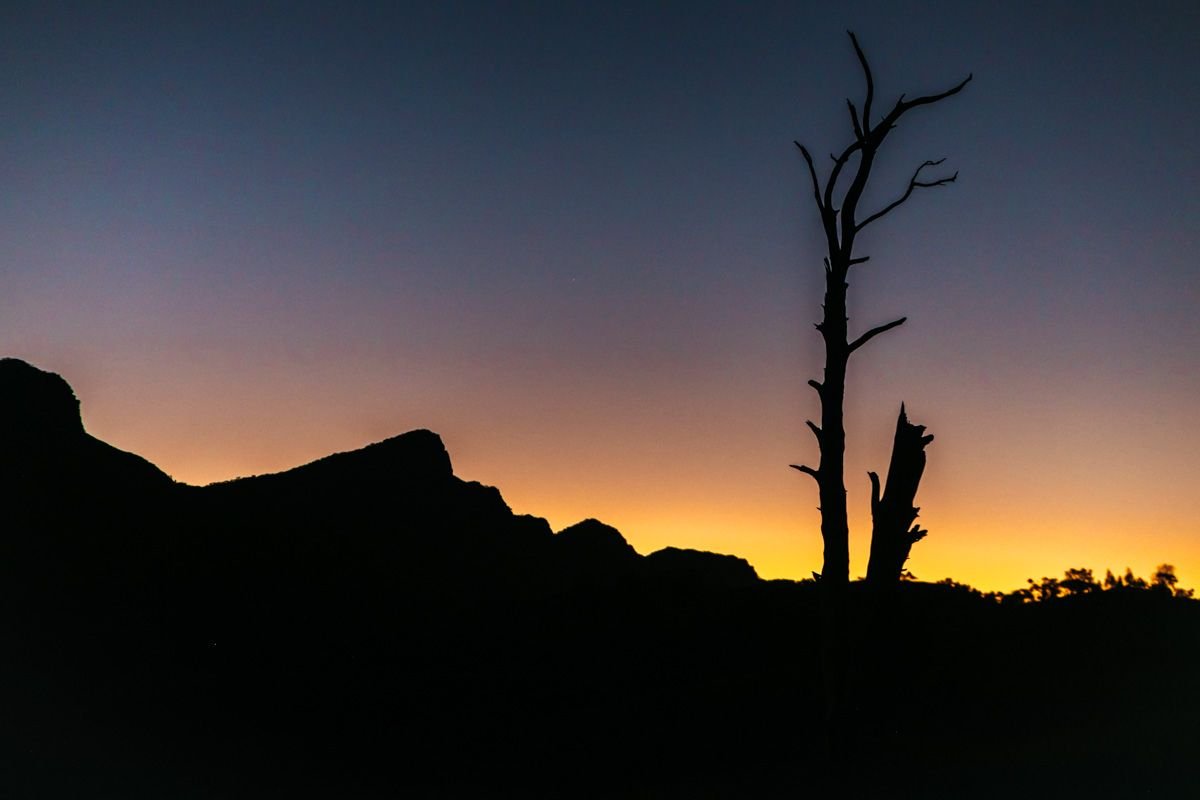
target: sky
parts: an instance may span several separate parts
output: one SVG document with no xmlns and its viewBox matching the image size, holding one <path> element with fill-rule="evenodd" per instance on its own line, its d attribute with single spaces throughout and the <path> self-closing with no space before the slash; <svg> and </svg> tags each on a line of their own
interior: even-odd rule
<svg viewBox="0 0 1200 800">
<path fill-rule="evenodd" d="M 1200 527 L 1193 509 L 1200 475 L 1200 147 L 1200 8 L 1193 3 L 952 3 L 688 3 L 3 3 L 0 28 L 0 352 L 62 374 L 77 391 L 88 431 L 192 484 L 281 470 L 419 427 L 442 434 L 459 477 L 497 486 L 515 512 L 545 516 L 556 530 L 590 516 L 615 525 L 642 554 L 670 545 L 740 554 L 766 578 L 805 578 L 822 563 L 815 484 L 787 466 L 818 459 L 804 419 L 820 417 L 808 380 L 821 375 L 822 240 L 796 138 L 820 156 L 850 142 L 845 98 L 862 98 L 863 80 L 845 31 L 854 29 L 876 73 L 877 109 L 975 77 L 959 96 L 909 114 L 883 147 L 864 202 L 878 207 L 899 196 L 916 164 L 943 156 L 957 183 L 919 193 L 861 237 L 850 292 L 851 334 L 904 315 L 909 320 L 854 355 L 846 400 L 852 575 L 864 574 L 870 531 L 868 470 L 885 472 L 899 403 L 935 436 L 917 503 L 930 536 L 912 549 L 911 572 L 1005 591 L 1074 566 L 1145 574 L 1170 561 L 1185 585 L 1200 585 Z"/>
</svg>

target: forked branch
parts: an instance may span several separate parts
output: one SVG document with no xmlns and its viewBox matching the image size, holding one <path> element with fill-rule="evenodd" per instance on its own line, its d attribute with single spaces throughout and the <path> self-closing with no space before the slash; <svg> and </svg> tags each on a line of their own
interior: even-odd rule
<svg viewBox="0 0 1200 800">
<path fill-rule="evenodd" d="M 841 172 L 853 154 L 864 147 L 865 136 L 860 134 L 857 139 L 845 148 L 840 156 L 834 157 L 834 165 L 826 185 L 824 193 L 824 203 L 826 209 L 833 209 L 833 194 Z"/>
<path fill-rule="evenodd" d="M 923 181 L 919 180 L 921 173 L 925 168 L 941 165 L 946 159 L 926 160 L 917 168 L 909 182 L 907 189 L 901 197 L 856 225 L 856 230 L 860 231 L 869 224 L 890 212 L 909 199 L 915 189 L 920 188 L 930 188 L 944 185 L 955 182 L 958 174 L 957 170 L 953 175 L 930 181 Z"/>
<path fill-rule="evenodd" d="M 948 90 L 934 95 L 922 96 L 910 101 L 905 100 L 905 95 L 901 95 L 892 111 L 884 120 L 892 126 L 905 113 L 915 107 L 934 103 L 959 93 L 973 78 L 972 72 L 960 83 Z"/>
<path fill-rule="evenodd" d="M 795 142 L 806 162 L 816 203 L 831 254 L 850 255 L 856 233 L 868 224 L 890 212 L 908 199 L 915 189 L 939 186 L 954 182 L 958 174 L 929 181 L 921 181 L 920 176 L 923 169 L 941 164 L 943 160 L 924 162 L 916 171 L 902 197 L 860 223 L 855 222 L 857 206 L 868 179 L 875 153 L 902 116 L 913 108 L 934 103 L 958 93 L 973 79 L 972 75 L 945 91 L 908 100 L 902 94 L 891 110 L 875 125 L 870 122 L 875 89 L 873 75 L 868 61 L 854 33 L 847 30 L 864 75 L 866 90 L 861 112 L 852 100 L 846 100 L 855 139 L 838 155 L 831 155 L 834 163 L 828 178 L 822 183 L 811 154 L 805 146 Z M 860 160 L 842 200 L 842 208 L 837 207 L 835 195 L 843 172 L 856 152 Z"/>
<path fill-rule="evenodd" d="M 807 165 L 812 185 L 815 202 L 819 212 L 824 232 L 831 252 L 836 248 L 837 236 L 837 224 L 836 220 L 837 212 L 832 208 L 831 191 L 832 185 L 844 161 L 835 164 L 834 170 L 829 182 L 826 187 L 824 200 L 822 200 L 820 181 L 811 154 L 806 147 L 798 141 L 793 141 L 800 151 Z M 842 158 L 848 158 L 847 154 Z M 827 262 L 827 269 L 830 268 Z"/>
<path fill-rule="evenodd" d="M 862 67 L 866 82 L 866 94 L 863 109 L 861 124 L 863 130 L 870 132 L 871 128 L 870 121 L 870 114 L 874 91 L 873 77 L 867 60 L 864 53 L 859 44 L 855 35 L 852 31 L 847 31 L 858 59 Z M 857 131 L 861 140 L 863 134 Z"/>
<path fill-rule="evenodd" d="M 859 121 L 857 109 L 852 101 L 848 97 L 846 102 L 847 102 L 853 129 L 857 139 L 861 140 L 865 134 Z"/>
</svg>

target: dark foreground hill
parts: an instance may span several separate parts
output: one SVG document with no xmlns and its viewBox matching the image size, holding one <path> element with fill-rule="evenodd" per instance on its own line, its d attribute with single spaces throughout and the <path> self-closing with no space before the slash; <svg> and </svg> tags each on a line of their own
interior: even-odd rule
<svg viewBox="0 0 1200 800">
<path fill-rule="evenodd" d="M 833 786 L 852 796 L 1011 796 L 1020 791 L 1152 793 L 1192 787 L 1200 703 L 1200 617 L 1194 603 L 1151 593 L 1108 593 L 1011 608 L 951 586 L 906 585 L 886 605 L 857 596 L 855 630 L 893 630 L 886 647 L 860 641 L 852 694 L 874 709 L 883 695 L 890 713 L 863 718 L 850 763 L 831 768 L 822 747 L 815 584 L 760 580 L 742 559 L 672 548 L 641 557 L 616 530 L 591 519 L 554 534 L 543 519 L 513 515 L 496 489 L 460 480 L 438 436 L 420 430 L 281 473 L 198 488 L 176 484 L 151 464 L 88 436 L 67 382 L 15 360 L 0 360 L 0 650 L 6 678 L 0 691 L 0 797 L 508 796 L 721 797 L 827 796 Z"/>
</svg>

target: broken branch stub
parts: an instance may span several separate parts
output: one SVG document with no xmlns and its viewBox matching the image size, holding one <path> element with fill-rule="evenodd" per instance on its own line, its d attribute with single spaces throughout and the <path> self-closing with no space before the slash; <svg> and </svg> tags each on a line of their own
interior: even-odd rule
<svg viewBox="0 0 1200 800">
<path fill-rule="evenodd" d="M 923 538 L 926 532 L 913 524 L 920 510 L 913 504 L 926 463 L 925 448 L 935 437 L 925 434 L 925 426 L 910 424 L 902 404 L 898 419 L 885 487 L 881 497 L 878 477 L 871 473 L 873 527 L 867 575 L 868 582 L 876 584 L 897 584 L 913 543 Z"/>
</svg>

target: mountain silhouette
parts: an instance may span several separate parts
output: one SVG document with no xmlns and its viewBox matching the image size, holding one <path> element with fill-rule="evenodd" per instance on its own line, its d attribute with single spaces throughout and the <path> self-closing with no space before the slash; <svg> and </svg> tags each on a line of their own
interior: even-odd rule
<svg viewBox="0 0 1200 800">
<path fill-rule="evenodd" d="M 5 496 L 16 497 L 54 487 L 58 492 L 67 489 L 95 489 L 99 484 L 116 489 L 123 487 L 131 491 L 161 491 L 172 483 L 167 475 L 143 458 L 117 449 L 85 432 L 81 418 L 79 402 L 69 384 L 57 374 L 46 372 L 15 358 L 2 358 L 0 362 L 0 445 L 3 449 L 0 466 Z"/>
<path fill-rule="evenodd" d="M 22 436 L 49 438 L 78 436 L 84 433 L 78 401 L 69 385 L 60 375 L 40 370 L 16 358 L 1 358 L 0 363 L 0 429 L 5 437 Z"/>
<path fill-rule="evenodd" d="M 616 529 L 590 518 L 555 533 L 545 519 L 514 514 L 496 488 L 458 478 L 440 436 L 420 429 L 288 470 L 198 487 L 177 483 L 148 461 L 93 438 L 83 428 L 78 400 L 66 381 L 14 358 L 0 363 L 0 622 L 7 680 L 1 685 L 0 777 L 11 796 L 152 797 L 362 796 L 733 797 L 803 794 L 827 776 L 834 787 L 842 778 L 820 755 L 816 584 L 761 580 L 742 558 L 671 547 L 643 556 Z M 1186 722 L 1200 712 L 1198 604 L 1151 592 L 1103 592 L 1035 606 L 1000 604 L 954 585 L 911 584 L 891 597 L 887 620 L 904 624 L 886 653 L 863 651 L 852 697 L 900 685 L 907 702 L 885 721 L 862 717 L 860 782 L 880 796 L 1002 796 L 1028 786 L 1068 793 L 1086 788 L 1186 787 L 1186 774 L 1172 772 L 1194 749 Z M 857 586 L 851 613 L 881 617 Z"/>
</svg>

